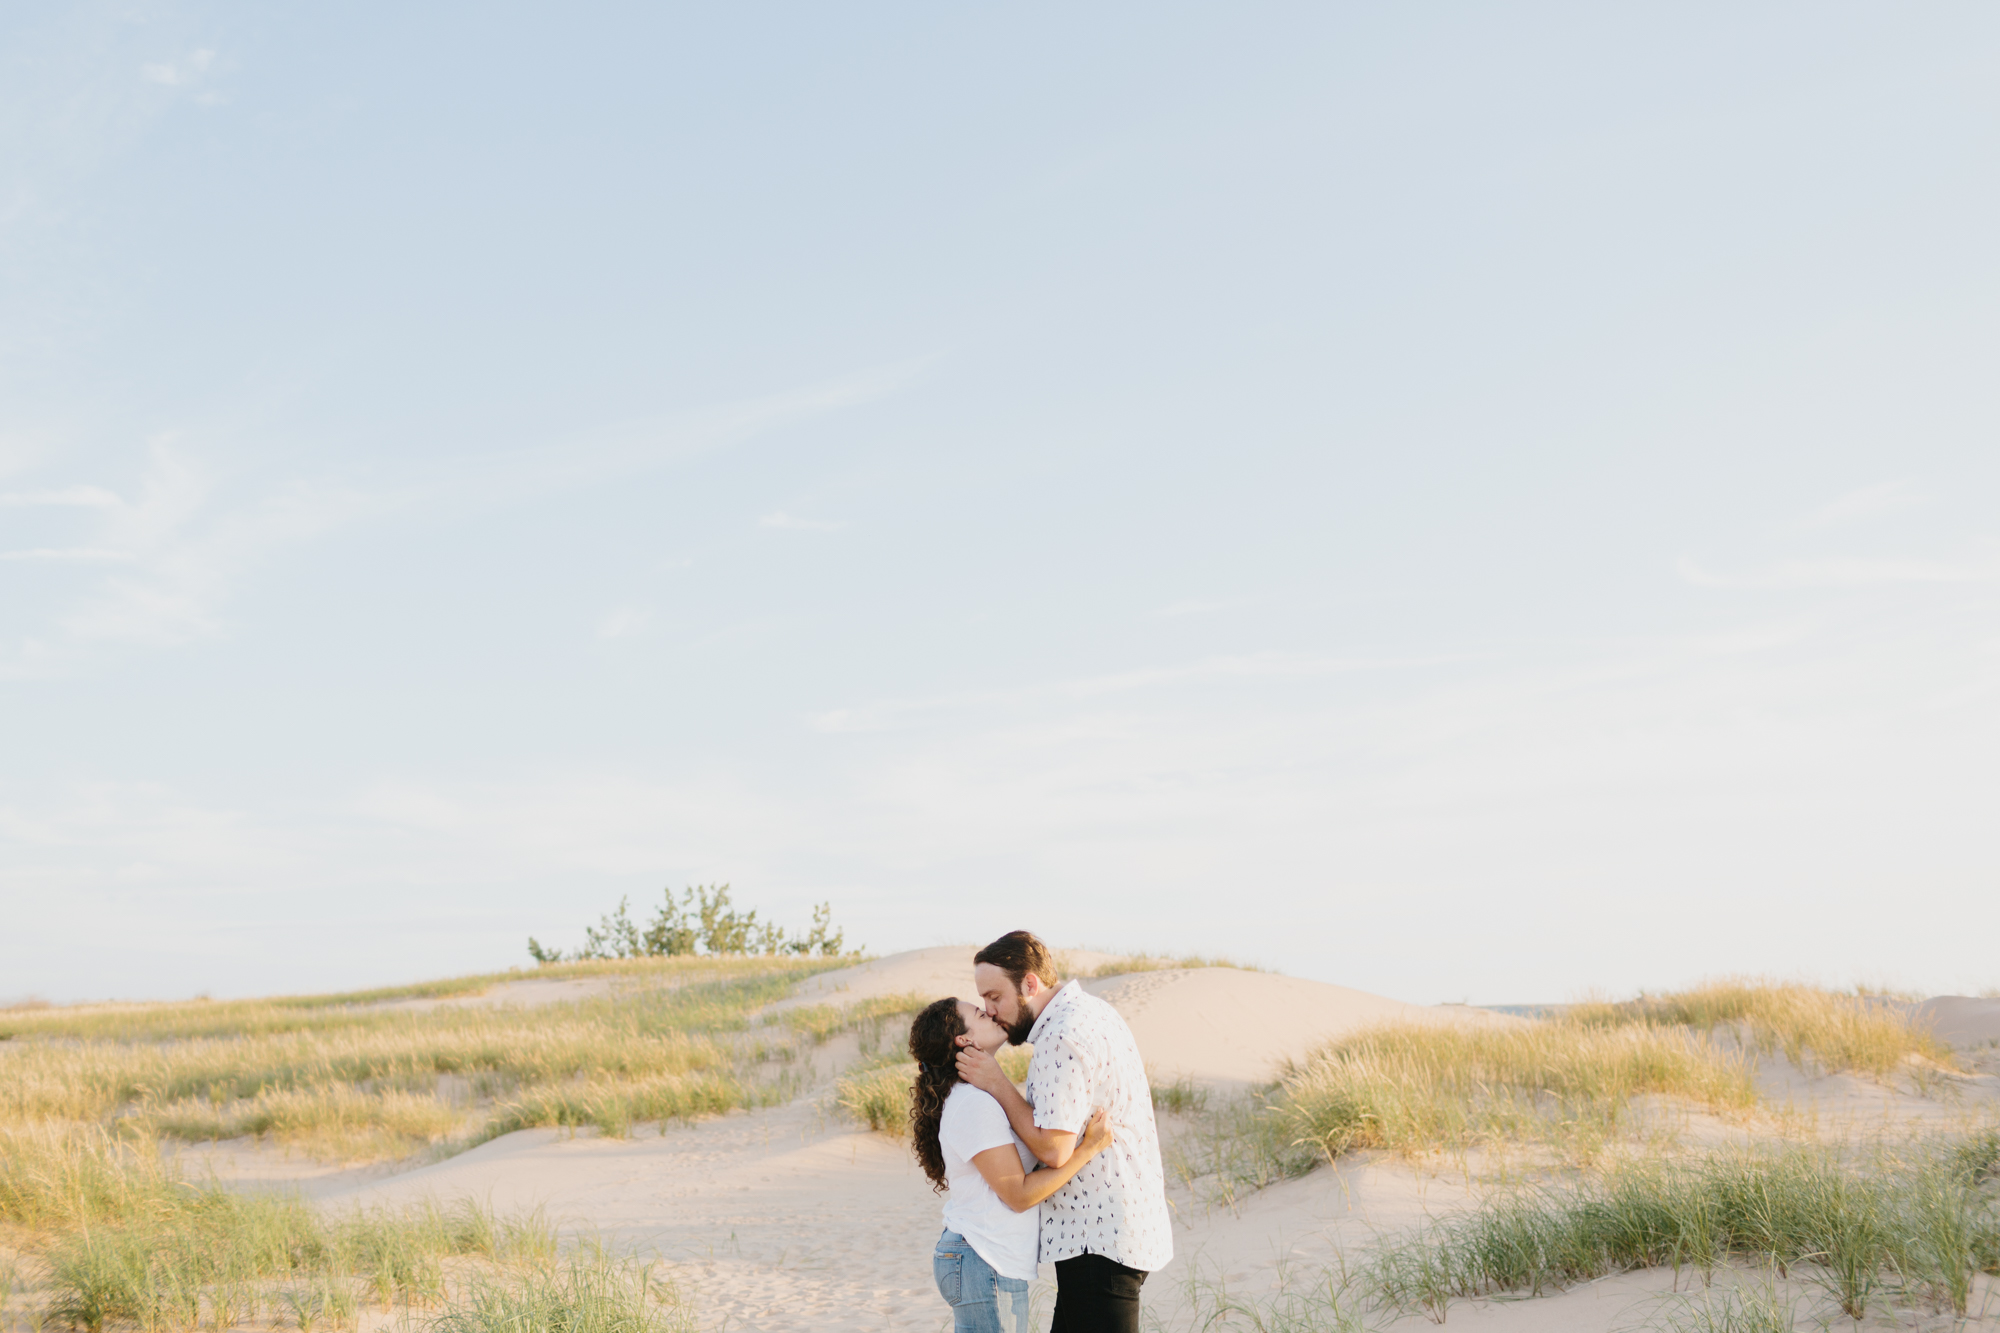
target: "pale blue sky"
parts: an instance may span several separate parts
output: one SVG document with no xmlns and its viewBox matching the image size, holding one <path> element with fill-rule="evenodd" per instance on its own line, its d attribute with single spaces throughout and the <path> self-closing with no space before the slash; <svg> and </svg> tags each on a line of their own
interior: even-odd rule
<svg viewBox="0 0 2000 1333">
<path fill-rule="evenodd" d="M 1076 944 L 1224 953 L 1413 1000 L 1529 1001 L 1749 970 L 1942 991 L 2000 984 L 2000 246 L 2000 12 L 1978 5 L 1061 6 L 260 6 L 138 3 L 9 9 L 0 44 L 0 1000 L 339 988 L 523 963 L 526 934 L 568 944 L 621 894 L 718 879 L 788 923 L 824 899 L 877 952 L 1031 927 Z"/>
</svg>

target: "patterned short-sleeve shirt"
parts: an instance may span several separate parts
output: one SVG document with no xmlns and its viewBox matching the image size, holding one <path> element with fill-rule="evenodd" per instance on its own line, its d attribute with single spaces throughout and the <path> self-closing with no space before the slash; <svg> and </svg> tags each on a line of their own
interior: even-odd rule
<svg viewBox="0 0 2000 1333">
<path fill-rule="evenodd" d="M 1144 1065 L 1129 1027 L 1111 1005 L 1071 981 L 1058 988 L 1037 1019 L 1029 1037 L 1033 1050 L 1025 1089 L 1039 1127 L 1080 1134 L 1094 1109 L 1104 1107 L 1115 1139 L 1069 1182 L 1041 1205 L 1040 1262 L 1051 1263 L 1086 1253 L 1101 1255 L 1132 1268 L 1154 1271 L 1166 1266 L 1172 1255 L 1171 1228 L 1157 1128 Z"/>
</svg>

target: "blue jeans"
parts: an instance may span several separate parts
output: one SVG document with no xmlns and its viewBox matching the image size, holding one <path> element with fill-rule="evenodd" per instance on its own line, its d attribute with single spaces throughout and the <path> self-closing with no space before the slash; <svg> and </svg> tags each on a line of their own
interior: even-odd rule
<svg viewBox="0 0 2000 1333">
<path fill-rule="evenodd" d="M 1029 1281 L 999 1276 L 957 1232 L 943 1231 L 934 1253 L 934 1275 L 940 1293 L 952 1308 L 954 1333 L 1031 1333 L 1029 1310 Z"/>
</svg>

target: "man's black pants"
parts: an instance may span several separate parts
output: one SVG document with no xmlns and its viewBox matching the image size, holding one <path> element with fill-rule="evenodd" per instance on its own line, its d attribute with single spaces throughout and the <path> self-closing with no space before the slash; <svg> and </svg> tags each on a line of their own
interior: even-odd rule
<svg viewBox="0 0 2000 1333">
<path fill-rule="evenodd" d="M 1137 1333 L 1139 1326 L 1140 1290 L 1148 1272 L 1128 1267 L 1101 1255 L 1086 1254 L 1056 1262 L 1058 1295 L 1050 1333 Z"/>
</svg>

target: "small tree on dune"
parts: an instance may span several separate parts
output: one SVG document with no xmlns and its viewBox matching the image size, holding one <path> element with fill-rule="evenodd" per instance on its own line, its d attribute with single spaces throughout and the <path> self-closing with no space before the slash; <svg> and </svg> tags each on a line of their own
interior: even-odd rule
<svg viewBox="0 0 2000 1333">
<path fill-rule="evenodd" d="M 538 965 L 568 960 L 704 955 L 794 955 L 841 956 L 844 950 L 844 931 L 832 930 L 830 901 L 814 907 L 812 927 L 795 936 L 772 922 L 760 921 L 758 911 L 740 912 L 732 903 L 730 885 L 688 886 L 678 898 L 669 888 L 651 921 L 642 928 L 630 916 L 629 896 L 621 899 L 616 911 L 603 916 L 597 926 L 585 928 L 585 945 L 568 955 L 548 948 L 530 936 L 527 950 Z"/>
</svg>

